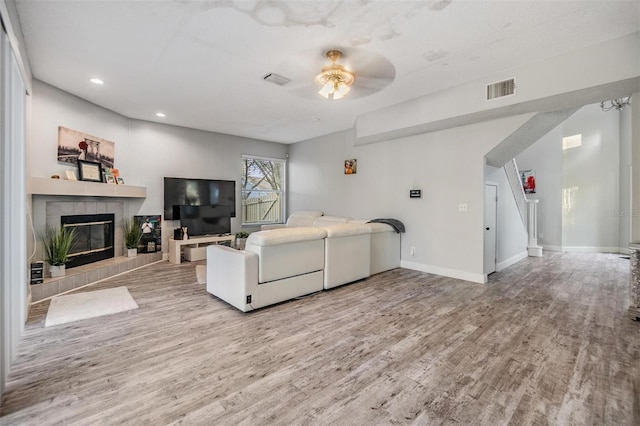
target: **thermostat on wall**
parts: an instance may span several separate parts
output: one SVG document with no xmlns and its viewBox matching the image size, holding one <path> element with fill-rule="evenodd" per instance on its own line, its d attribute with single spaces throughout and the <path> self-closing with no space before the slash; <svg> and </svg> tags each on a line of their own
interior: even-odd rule
<svg viewBox="0 0 640 426">
<path fill-rule="evenodd" d="M 421 198 L 421 190 L 410 190 L 410 198 Z"/>
</svg>

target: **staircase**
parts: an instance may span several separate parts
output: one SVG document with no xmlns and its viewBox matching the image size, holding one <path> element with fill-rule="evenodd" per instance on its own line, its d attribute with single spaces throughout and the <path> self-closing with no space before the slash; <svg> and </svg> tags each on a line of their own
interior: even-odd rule
<svg viewBox="0 0 640 426">
<path fill-rule="evenodd" d="M 527 199 L 522 186 L 520 174 L 515 159 L 513 159 L 504 165 L 504 169 L 516 203 L 523 224 L 527 230 L 528 234 L 528 252 L 529 256 L 538 257 L 542 256 L 542 247 L 537 245 L 537 204 L 539 200 L 535 199 Z"/>
<path fill-rule="evenodd" d="M 515 159 L 513 159 L 504 165 L 504 169 L 516 203 L 521 218 L 525 228 L 527 228 L 527 200 L 522 185 L 519 171 L 517 167 Z"/>
</svg>

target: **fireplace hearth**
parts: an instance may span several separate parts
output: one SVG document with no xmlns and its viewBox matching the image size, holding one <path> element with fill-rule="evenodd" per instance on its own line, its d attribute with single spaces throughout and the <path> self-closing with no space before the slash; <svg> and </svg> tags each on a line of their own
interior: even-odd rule
<svg viewBox="0 0 640 426">
<path fill-rule="evenodd" d="M 66 265 L 67 269 L 115 257 L 114 242 L 114 228 L 115 218 L 114 214 L 84 214 L 82 215 L 67 215 L 60 218 L 62 227 L 74 228 L 76 231 L 72 252 Z"/>
</svg>

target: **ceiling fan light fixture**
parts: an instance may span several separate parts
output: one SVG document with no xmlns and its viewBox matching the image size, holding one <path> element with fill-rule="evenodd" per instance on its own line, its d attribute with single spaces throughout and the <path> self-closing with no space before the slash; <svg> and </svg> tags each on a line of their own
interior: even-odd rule
<svg viewBox="0 0 640 426">
<path fill-rule="evenodd" d="M 322 68 L 321 72 L 316 76 L 315 81 L 322 87 L 318 93 L 322 96 L 328 99 L 336 100 L 340 99 L 350 92 L 350 86 L 355 82 L 355 75 L 351 72 L 341 65 L 335 63 L 343 54 L 337 50 L 331 50 L 326 53 L 327 58 L 331 60 L 332 64 Z"/>
</svg>

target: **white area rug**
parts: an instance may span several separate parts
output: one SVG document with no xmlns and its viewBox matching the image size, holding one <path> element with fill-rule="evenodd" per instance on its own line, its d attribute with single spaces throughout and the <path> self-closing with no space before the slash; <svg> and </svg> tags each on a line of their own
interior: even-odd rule
<svg viewBox="0 0 640 426">
<path fill-rule="evenodd" d="M 196 268 L 197 282 L 200 284 L 206 284 L 206 265 L 197 265 Z"/>
<path fill-rule="evenodd" d="M 45 327 L 57 325 L 80 320 L 126 311 L 139 308 L 138 306 L 125 286 L 114 288 L 60 296 L 52 298 L 46 319 Z"/>
</svg>

